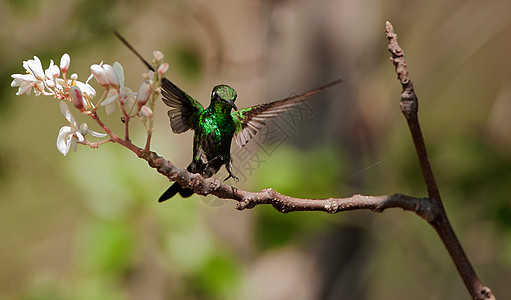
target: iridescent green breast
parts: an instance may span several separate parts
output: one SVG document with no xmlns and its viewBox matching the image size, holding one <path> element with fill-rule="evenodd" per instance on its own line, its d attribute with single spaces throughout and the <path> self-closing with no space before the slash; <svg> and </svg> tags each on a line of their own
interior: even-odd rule
<svg viewBox="0 0 511 300">
<path fill-rule="evenodd" d="M 200 116 L 197 128 L 195 129 L 194 140 L 194 161 L 201 158 L 197 156 L 203 151 L 208 161 L 220 156 L 223 159 L 228 159 L 230 156 L 230 148 L 232 139 L 234 132 L 234 122 L 230 114 L 220 114 L 216 113 L 211 109 L 209 108 L 204 110 L 204 111 Z"/>
</svg>

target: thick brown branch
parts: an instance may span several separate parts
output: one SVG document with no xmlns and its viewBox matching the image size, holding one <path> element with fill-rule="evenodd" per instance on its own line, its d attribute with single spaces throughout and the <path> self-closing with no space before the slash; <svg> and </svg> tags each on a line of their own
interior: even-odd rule
<svg viewBox="0 0 511 300">
<path fill-rule="evenodd" d="M 430 201 L 436 213 L 435 217 L 429 221 L 436 231 L 450 254 L 463 280 L 473 299 L 495 299 L 490 289 L 484 286 L 479 279 L 465 253 L 447 217 L 433 173 L 427 153 L 417 114 L 418 110 L 418 100 L 413 88 L 413 84 L 408 75 L 408 69 L 404 57 L 404 53 L 397 41 L 397 37 L 390 22 L 387 21 L 385 33 L 389 40 L 388 49 L 392 55 L 391 60 L 395 66 L 396 72 L 403 89 L 400 103 L 401 109 L 407 121 L 413 140 L 419 160 L 424 179 L 427 187 Z"/>
<path fill-rule="evenodd" d="M 367 209 L 377 212 L 381 212 L 388 208 L 400 208 L 407 211 L 412 211 L 428 221 L 432 220 L 436 213 L 432 209 L 431 202 L 426 198 L 417 198 L 400 194 L 380 196 L 369 196 L 357 195 L 347 198 L 309 199 L 296 198 L 283 195 L 271 189 L 266 189 L 259 192 L 251 192 L 242 190 L 224 183 L 215 178 L 204 179 L 201 175 L 191 173 L 183 168 L 177 168 L 169 161 L 158 155 L 154 152 L 142 152 L 141 157 L 148 161 L 149 165 L 171 180 L 179 182 L 182 186 L 192 188 L 196 194 L 205 196 L 210 194 L 225 199 L 232 199 L 238 201 L 236 208 L 239 210 L 249 209 L 262 204 L 270 204 L 277 210 L 284 213 L 296 211 L 323 211 L 329 213 L 335 213 L 352 210 Z"/>
</svg>

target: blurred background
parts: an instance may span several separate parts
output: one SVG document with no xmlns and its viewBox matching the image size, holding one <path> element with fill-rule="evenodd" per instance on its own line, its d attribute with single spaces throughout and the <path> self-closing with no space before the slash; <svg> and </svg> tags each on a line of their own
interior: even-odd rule
<svg viewBox="0 0 511 300">
<path fill-rule="evenodd" d="M 362 210 L 332 215 L 316 212 L 281 214 L 268 205 L 240 212 L 234 209 L 235 203 L 209 197 L 175 198 L 159 205 L 156 200 L 170 183 L 127 149 L 108 143 L 95 150 L 83 146 L 63 157 L 54 147 L 59 128 L 66 124 L 55 98 L 14 95 L 18 89 L 10 87 L 11 74 L 24 72 L 22 61 L 39 55 L 44 68 L 67 52 L 71 57 L 71 68 L 84 82 L 93 63 L 119 61 L 125 69 L 126 85 L 137 91 L 145 68 L 111 33 L 117 29 L 149 60 L 153 49 L 161 50 L 170 66 L 167 77 L 206 106 L 213 86 L 224 82 L 238 91 L 238 108 L 287 97 L 341 77 L 344 81 L 275 121 L 243 150 L 232 149 L 236 173 L 241 179 L 237 186 L 254 192 L 269 187 L 295 197 L 347 197 L 354 194 L 379 195 L 402 193 L 419 197 L 427 195 L 407 126 L 399 109 L 400 87 L 388 54 L 384 28 L 386 19 L 392 22 L 406 57 L 420 103 L 419 115 L 430 157 L 450 220 L 481 280 L 501 299 L 511 295 L 511 116 L 511 1 L 496 1 L 347 1 L 189 1 L 79 0 L 69 1 L 1 0 L 0 5 L 1 76 L 0 83 L 0 299 L 466 299 L 470 297 L 445 249 L 430 225 L 412 213 L 394 209 L 379 214 Z M 191 159 L 193 133 L 172 134 L 164 106 L 160 101 L 155 108 L 156 128 L 152 149 L 183 168 Z M 142 146 L 146 138 L 141 122 L 132 122 L 132 140 Z M 108 116 L 101 116 L 117 133 L 122 131 L 119 113 Z M 75 113 L 80 122 L 88 120 Z"/>
</svg>

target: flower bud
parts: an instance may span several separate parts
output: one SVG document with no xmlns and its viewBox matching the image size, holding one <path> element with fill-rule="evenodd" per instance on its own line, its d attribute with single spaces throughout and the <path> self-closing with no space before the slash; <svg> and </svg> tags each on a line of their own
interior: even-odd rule
<svg viewBox="0 0 511 300">
<path fill-rule="evenodd" d="M 152 70 L 148 70 L 148 71 L 142 74 L 142 76 L 144 79 L 145 80 L 152 80 L 154 76 L 154 72 Z"/>
<path fill-rule="evenodd" d="M 154 50 L 153 53 L 153 55 L 155 62 L 159 63 L 160 62 L 164 59 L 164 56 L 162 52 L 157 50 Z"/>
<path fill-rule="evenodd" d="M 67 73 L 68 68 L 69 70 L 70 61 L 70 57 L 66 52 L 61 58 L 60 64 L 60 68 L 63 73 Z"/>
<path fill-rule="evenodd" d="M 160 77 L 164 75 L 168 70 L 169 68 L 169 64 L 167 63 L 163 63 L 165 64 L 160 65 L 157 70 Z"/>
<path fill-rule="evenodd" d="M 110 85 L 109 81 L 107 77 L 106 72 L 102 66 L 97 64 L 93 64 L 90 68 L 91 73 L 97 81 L 101 86 L 106 87 Z"/>
<path fill-rule="evenodd" d="M 71 74 L 70 78 L 72 79 L 70 80 L 77 80 L 78 79 L 78 75 L 76 73 L 72 73 L 74 74 Z"/>
<path fill-rule="evenodd" d="M 106 74 L 107 77 L 111 86 L 118 90 L 120 87 L 120 82 L 118 77 L 117 74 L 112 66 L 104 63 L 103 68 L 105 70 Z"/>
<path fill-rule="evenodd" d="M 145 105 L 141 107 L 140 112 L 143 117 L 151 118 L 153 114 L 152 110 L 147 106 L 145 106 Z"/>
<path fill-rule="evenodd" d="M 88 127 L 87 123 L 82 123 L 79 128 L 80 133 L 84 136 L 88 133 Z"/>
<path fill-rule="evenodd" d="M 141 106 L 147 103 L 148 99 L 151 94 L 152 90 L 152 86 L 150 85 L 148 81 L 144 81 L 141 85 L 138 91 L 137 95 L 136 100 L 139 106 Z"/>
<path fill-rule="evenodd" d="M 69 90 L 69 95 L 72 100 L 73 103 L 76 108 L 83 112 L 85 109 L 84 105 L 84 101 L 82 92 L 79 87 L 75 85 L 76 86 L 72 86 Z"/>
</svg>

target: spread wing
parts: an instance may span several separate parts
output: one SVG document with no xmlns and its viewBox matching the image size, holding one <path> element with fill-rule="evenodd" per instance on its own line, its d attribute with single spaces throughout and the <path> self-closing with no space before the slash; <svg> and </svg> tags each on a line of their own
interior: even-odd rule
<svg viewBox="0 0 511 300">
<path fill-rule="evenodd" d="M 171 108 L 168 112 L 172 130 L 176 133 L 181 133 L 186 131 L 191 128 L 194 129 L 199 113 L 203 110 L 203 106 L 198 102 L 175 85 L 170 81 L 163 77 L 162 82 L 162 97 L 165 104 Z M 146 61 L 118 32 L 114 31 L 114 34 L 139 58 L 150 70 L 154 71 L 153 66 Z"/>
<path fill-rule="evenodd" d="M 340 79 L 298 95 L 293 96 L 280 100 L 272 102 L 241 109 L 238 111 L 234 111 L 231 113 L 236 125 L 235 135 L 234 137 L 237 144 L 240 148 L 247 144 L 254 135 L 266 124 L 268 120 L 274 117 L 300 103 L 313 95 L 342 82 L 342 80 Z"/>
<path fill-rule="evenodd" d="M 204 109 L 202 105 L 171 82 L 164 77 L 162 80 L 162 99 L 165 104 L 170 107 L 168 114 L 173 132 L 178 133 L 184 132 L 191 128 L 194 129 L 198 119 L 199 113 Z"/>
</svg>

